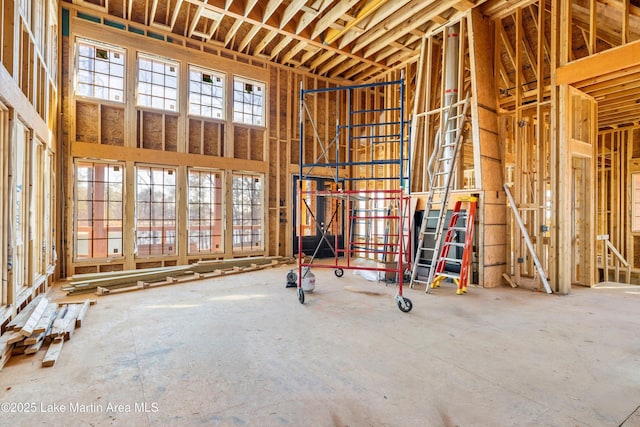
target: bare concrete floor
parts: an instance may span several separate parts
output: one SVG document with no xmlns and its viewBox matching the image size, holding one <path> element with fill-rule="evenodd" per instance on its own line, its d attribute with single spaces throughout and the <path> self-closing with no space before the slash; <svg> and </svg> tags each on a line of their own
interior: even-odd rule
<svg viewBox="0 0 640 427">
<path fill-rule="evenodd" d="M 293 289 L 284 289 L 286 267 L 100 298 L 97 305 L 90 308 L 82 328 L 65 344 L 55 368 L 40 368 L 43 351 L 34 357 L 16 357 L 0 373 L 0 402 L 26 402 L 34 412 L 1 413 L 0 425 L 36 425 L 209 426 L 628 426 L 640 426 L 640 287 L 576 288 L 571 296 L 548 295 L 519 289 L 470 289 L 468 295 L 456 296 L 452 287 L 444 287 L 427 296 L 420 290 L 404 290 L 415 304 L 411 314 L 400 313 L 393 300 L 395 287 L 368 282 L 348 271 L 338 280 L 330 270 L 316 268 L 317 290 L 300 306 Z"/>
</svg>

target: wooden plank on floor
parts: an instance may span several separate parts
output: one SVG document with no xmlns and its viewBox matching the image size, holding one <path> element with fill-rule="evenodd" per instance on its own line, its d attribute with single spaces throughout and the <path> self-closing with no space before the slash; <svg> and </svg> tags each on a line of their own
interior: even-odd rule
<svg viewBox="0 0 640 427">
<path fill-rule="evenodd" d="M 517 288 L 518 287 L 517 283 L 513 280 L 511 276 L 510 277 L 507 273 L 503 273 L 503 277 L 513 288 Z"/>
<path fill-rule="evenodd" d="M 23 342 L 25 346 L 29 346 L 34 344 L 41 340 L 43 340 L 45 335 L 44 332 L 40 332 L 42 333 L 35 333 L 29 337 L 26 338 Z"/>
<path fill-rule="evenodd" d="M 62 305 L 58 311 L 57 316 L 52 326 L 46 335 L 46 339 L 53 339 L 60 334 L 64 325 L 64 317 L 68 310 L 68 305 L 64 304 L 66 305 Z"/>
<path fill-rule="evenodd" d="M 70 304 L 64 319 L 64 323 L 61 330 L 61 334 L 63 335 L 65 340 L 69 340 L 75 331 L 77 318 L 82 306 L 81 304 Z"/>
<path fill-rule="evenodd" d="M 26 338 L 19 332 L 21 331 L 12 331 L 12 334 L 8 337 L 7 342 L 9 344 L 14 344 L 22 341 Z"/>
<path fill-rule="evenodd" d="M 23 326 L 20 331 L 25 337 L 29 337 L 33 334 L 36 327 L 39 321 L 47 309 L 49 303 L 47 299 L 43 297 L 35 307 L 28 319 Z"/>
<path fill-rule="evenodd" d="M 79 311 L 76 321 L 76 327 L 80 327 L 82 326 L 82 322 L 87 311 L 90 305 L 90 301 L 88 298 L 82 305 Z"/>
<path fill-rule="evenodd" d="M 36 342 L 28 346 L 25 351 L 25 354 L 36 354 L 41 348 L 44 343 L 45 339 L 45 334 L 44 332 L 38 336 L 42 338 L 40 339 Z"/>
<path fill-rule="evenodd" d="M 39 295 L 30 302 L 26 307 L 19 312 L 13 320 L 8 323 L 7 328 L 9 330 L 20 330 L 24 325 L 29 318 L 31 314 L 35 308 L 44 297 L 44 295 Z"/>
<path fill-rule="evenodd" d="M 44 358 L 42 364 L 43 367 L 49 367 L 54 366 L 61 352 L 64 342 L 64 338 L 58 335 L 53 341 L 51 345 L 50 345 Z"/>
<path fill-rule="evenodd" d="M 56 303 L 49 303 L 44 313 L 38 322 L 34 330 L 34 334 L 38 334 L 46 331 L 49 327 L 51 323 L 55 320 L 57 305 Z"/>
</svg>

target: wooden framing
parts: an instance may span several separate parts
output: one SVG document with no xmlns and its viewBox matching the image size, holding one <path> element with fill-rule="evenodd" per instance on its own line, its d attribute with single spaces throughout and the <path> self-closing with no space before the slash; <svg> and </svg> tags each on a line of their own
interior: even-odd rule
<svg viewBox="0 0 640 427">
<path fill-rule="evenodd" d="M 0 166 L 0 184 L 2 195 L 0 201 L 0 218 L 4 226 L 0 229 L 2 282 L 0 286 L 0 325 L 13 316 L 37 294 L 43 292 L 53 279 L 54 267 L 55 230 L 43 221 L 55 221 L 51 195 L 53 191 L 55 170 L 51 167 L 56 155 L 57 110 L 48 104 L 57 100 L 57 75 L 58 59 L 56 54 L 57 34 L 52 29 L 57 28 L 57 20 L 45 18 L 57 16 L 58 2 L 51 0 L 32 3 L 30 13 L 21 12 L 20 3 L 12 0 L 1 0 L 0 5 L 1 22 L 0 32 L 0 148 L 2 155 Z"/>
</svg>

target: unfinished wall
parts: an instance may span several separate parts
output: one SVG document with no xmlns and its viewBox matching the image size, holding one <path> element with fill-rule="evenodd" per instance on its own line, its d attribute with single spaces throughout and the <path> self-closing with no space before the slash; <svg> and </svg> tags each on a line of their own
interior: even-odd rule
<svg viewBox="0 0 640 427">
<path fill-rule="evenodd" d="M 66 275 L 82 273 L 182 264 L 198 260 L 253 255 L 292 255 L 293 215 L 292 193 L 293 175 L 297 173 L 299 138 L 299 89 L 301 81 L 308 87 L 326 87 L 334 82 L 286 67 L 270 65 L 260 60 L 171 35 L 166 35 L 156 29 L 148 33 L 143 29 L 128 32 L 126 21 L 116 22 L 96 11 L 65 5 L 69 14 L 68 36 L 63 40 L 64 118 L 64 143 L 66 148 L 65 167 L 66 217 L 64 254 Z M 84 159 L 108 159 L 124 168 L 125 197 L 121 229 L 123 242 L 122 252 L 110 259 L 81 259 L 75 254 L 74 239 L 74 162 Z M 187 76 L 190 64 L 224 74 L 226 91 L 225 117 L 211 119 L 188 113 L 188 80 L 183 77 L 178 84 L 181 94 L 176 112 L 140 107 L 136 101 L 136 62 L 140 52 L 175 61 L 180 75 Z M 136 253 L 135 171 L 138 165 L 155 165 L 175 169 L 177 218 L 176 253 L 143 257 Z M 223 249 L 214 253 L 189 254 L 187 247 L 187 172 L 193 167 L 223 171 L 224 217 L 226 234 L 223 239 Z M 74 84 L 74 68 L 77 64 L 76 42 L 81 39 L 97 42 L 122 52 L 126 59 L 126 76 L 125 99 L 115 102 L 79 95 Z M 233 203 L 231 185 L 235 173 L 258 174 L 264 177 L 264 248 L 250 251 L 233 249 L 232 231 Z M 234 116 L 233 89 L 234 75 L 266 85 L 265 112 L 266 125 L 250 125 L 238 123 Z M 321 137 L 330 139 L 335 129 L 335 111 L 339 100 L 326 96 L 318 99 L 313 108 L 326 117 L 318 128 Z M 307 151 L 310 156 L 319 156 L 322 150 L 311 141 Z"/>
<path fill-rule="evenodd" d="M 0 150 L 2 159 L 0 163 L 0 224 L 0 268 L 2 279 L 0 287 L 0 326 L 38 293 L 43 292 L 52 281 L 56 264 L 56 198 L 55 194 L 57 107 L 58 78 L 57 35 L 58 2 L 53 0 L 26 2 L 2 0 L 0 4 L 0 60 Z"/>
<path fill-rule="evenodd" d="M 596 195 L 597 211 L 597 231 L 598 239 L 596 248 L 598 265 L 599 280 L 627 281 L 625 265 L 606 243 L 607 239 L 625 261 L 630 264 L 634 284 L 638 282 L 636 274 L 640 272 L 640 221 L 638 220 L 640 212 L 640 155 L 640 125 L 620 129 L 601 131 L 598 135 L 597 162 L 597 191 Z"/>
<path fill-rule="evenodd" d="M 127 25 L 121 25 L 93 10 L 80 11 L 70 5 L 62 11 L 69 18 L 63 42 L 64 117 L 65 175 L 65 241 L 64 245 L 65 275 L 182 264 L 199 260 L 266 254 L 271 248 L 235 249 L 230 232 L 209 251 L 189 252 L 190 238 L 187 232 L 188 207 L 194 200 L 187 192 L 187 176 L 193 168 L 222 173 L 223 202 L 215 205 L 226 211 L 214 215 L 226 224 L 224 229 L 233 230 L 232 192 L 228 190 L 236 173 L 249 173 L 266 178 L 268 154 L 265 150 L 266 130 L 264 126 L 245 125 L 234 120 L 233 85 L 235 75 L 268 84 L 270 72 L 263 61 L 239 60 L 236 56 L 194 43 L 168 36 L 159 36 L 157 32 L 147 34 L 144 29 L 122 31 Z M 124 196 L 122 212 L 115 212 L 117 223 L 111 221 L 109 231 L 82 229 L 75 223 L 77 191 L 76 162 L 93 159 L 113 162 L 116 171 L 123 170 L 123 184 L 113 183 Z M 123 94 L 102 99 L 75 86 L 79 64 L 79 41 L 94 46 L 99 59 L 110 59 L 113 51 L 123 67 L 124 90 Z M 214 62 L 214 70 L 224 77 L 225 117 L 210 118 L 189 114 L 190 66 L 202 67 L 206 72 Z M 177 105 L 160 104 L 170 110 L 140 106 L 136 84 L 140 57 L 169 63 L 157 76 L 164 76 L 165 87 L 175 84 L 179 93 Z M 161 212 L 162 224 L 171 223 L 169 231 L 141 220 L 142 205 L 136 206 L 137 170 L 141 167 L 160 168 L 171 182 L 160 187 L 176 195 L 156 201 L 154 194 L 151 203 L 159 203 L 153 212 Z M 117 239 L 105 258 L 80 254 L 79 232 L 89 233 L 90 239 L 97 238 L 95 233 L 104 233 L 104 239 Z M 163 248 L 157 252 L 146 250 L 159 239 L 154 233 L 162 233 Z M 262 231 L 266 243 L 269 230 L 265 210 Z M 176 82 L 168 83 L 174 73 L 179 77 Z M 209 83 L 212 79 L 206 74 L 203 78 Z"/>
</svg>

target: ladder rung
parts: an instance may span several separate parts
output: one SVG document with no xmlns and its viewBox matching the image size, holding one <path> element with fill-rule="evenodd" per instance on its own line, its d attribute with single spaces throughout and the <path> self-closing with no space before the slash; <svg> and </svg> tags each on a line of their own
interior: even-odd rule
<svg viewBox="0 0 640 427">
<path fill-rule="evenodd" d="M 455 279 L 460 279 L 460 274 L 454 273 L 441 272 L 443 273 L 437 273 L 436 277 L 445 277 Z"/>
<path fill-rule="evenodd" d="M 448 230 L 461 231 L 466 231 L 466 227 L 452 227 L 448 228 Z"/>
<path fill-rule="evenodd" d="M 461 259 L 453 258 L 440 258 L 439 261 L 443 261 L 453 263 L 462 263 L 462 261 Z"/>
<path fill-rule="evenodd" d="M 428 264 L 416 263 L 416 266 L 430 268 L 430 264 Z"/>
<path fill-rule="evenodd" d="M 464 243 L 458 242 L 444 242 L 443 245 L 452 246 L 460 247 L 464 247 Z"/>
<path fill-rule="evenodd" d="M 423 280 L 413 279 L 412 282 L 419 283 L 427 284 L 428 282 Z"/>
</svg>

